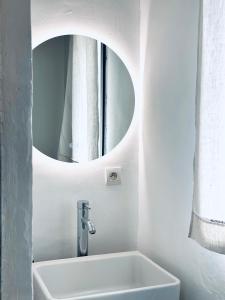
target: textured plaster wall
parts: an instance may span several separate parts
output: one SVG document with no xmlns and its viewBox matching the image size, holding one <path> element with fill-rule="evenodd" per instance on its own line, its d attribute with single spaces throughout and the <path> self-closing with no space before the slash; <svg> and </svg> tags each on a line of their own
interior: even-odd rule
<svg viewBox="0 0 225 300">
<path fill-rule="evenodd" d="M 193 182 L 192 170 L 194 150 L 195 91 L 197 48 L 198 11 L 199 1 L 193 0 L 171 0 L 167 1 L 159 0 L 145 1 L 141 1 L 142 6 L 141 21 L 142 19 L 141 36 L 143 83 L 143 97 L 140 157 L 140 176 L 139 197 L 140 201 L 139 218 L 139 249 L 151 257 L 158 263 L 176 275 L 181 279 L 181 300 L 225 300 L 225 257 L 202 248 L 195 242 L 188 238 L 192 202 Z"/>
<path fill-rule="evenodd" d="M 31 156 L 32 150 L 31 127 L 31 47 L 30 24 L 30 4 L 28 0 L 12 1 L 0 0 L 0 55 L 1 59 L 0 66 L 0 93 L 1 125 L 1 232 L 2 236 L 1 243 L 1 300 L 32 300 L 31 270 L 32 254 L 31 236 L 32 238 L 32 201 L 31 197 L 32 171 Z"/>
<path fill-rule="evenodd" d="M 34 256 L 35 260 L 42 260 L 75 256 L 76 252 L 76 201 L 82 199 L 89 200 L 92 208 L 91 215 L 97 229 L 96 235 L 90 237 L 90 254 L 123 251 L 137 248 L 138 189 L 138 95 L 137 93 L 136 111 L 133 123 L 125 139 L 110 153 L 103 158 L 87 164 L 77 165 L 59 162 L 49 158 L 34 149 L 33 154 L 33 202 L 34 206 L 33 221 L 33 236 Z M 58 0 L 53 1 L 47 0 L 32 0 L 32 38 L 34 47 L 48 38 L 62 34 L 86 34 L 101 40 L 119 54 L 127 66 L 135 83 L 135 90 L 138 91 L 139 53 L 139 1 L 133 0 L 122 0 L 118 1 L 104 0 L 70 0 L 66 1 Z M 104 169 L 109 166 L 122 166 L 122 186 L 104 186 Z"/>
</svg>

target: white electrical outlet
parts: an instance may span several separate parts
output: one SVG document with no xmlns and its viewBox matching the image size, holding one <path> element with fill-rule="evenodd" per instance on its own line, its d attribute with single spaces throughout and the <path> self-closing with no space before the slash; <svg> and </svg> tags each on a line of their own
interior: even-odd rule
<svg viewBox="0 0 225 300">
<path fill-rule="evenodd" d="M 121 183 L 121 167 L 109 167 L 105 169 L 105 184 L 108 185 L 120 185 Z"/>
</svg>

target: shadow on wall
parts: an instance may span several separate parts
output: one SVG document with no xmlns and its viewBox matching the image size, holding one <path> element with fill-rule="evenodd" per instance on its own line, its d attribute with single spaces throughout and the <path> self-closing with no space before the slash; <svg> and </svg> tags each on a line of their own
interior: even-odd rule
<svg viewBox="0 0 225 300">
<path fill-rule="evenodd" d="M 149 34 L 143 37 L 142 43 L 146 49 L 144 58 L 143 83 L 143 96 L 141 142 L 139 199 L 140 197 L 139 222 L 139 248 L 168 270 L 181 279 L 181 300 L 221 300 L 225 298 L 224 286 L 225 282 L 225 276 L 221 266 L 225 266 L 225 257 L 208 251 L 202 248 L 188 237 L 191 213 L 193 186 L 193 167 L 195 127 L 195 95 L 197 51 L 198 17 L 199 1 L 174 0 L 168 1 L 151 1 L 151 6 L 147 8 L 147 1 L 143 1 L 143 15 L 142 26 L 146 26 L 142 32 Z M 149 10 L 149 16 L 145 10 Z"/>
</svg>

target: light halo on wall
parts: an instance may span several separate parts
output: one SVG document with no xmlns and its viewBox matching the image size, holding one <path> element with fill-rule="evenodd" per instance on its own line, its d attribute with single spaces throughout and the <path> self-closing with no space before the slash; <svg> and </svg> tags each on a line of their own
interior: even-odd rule
<svg viewBox="0 0 225 300">
<path fill-rule="evenodd" d="M 46 155 L 33 146 L 33 154 L 34 158 L 42 159 L 46 162 L 52 163 L 57 162 L 57 166 L 63 166 L 68 165 L 76 168 L 80 168 L 106 162 L 112 158 L 116 155 L 123 152 L 123 150 L 127 145 L 132 137 L 135 130 L 137 126 L 138 120 L 139 103 L 138 99 L 139 91 L 139 86 L 134 69 L 132 65 L 127 56 L 122 50 L 117 47 L 113 40 L 105 36 L 105 35 L 87 31 L 88 30 L 75 30 L 72 28 L 68 29 L 66 25 L 64 29 L 62 25 L 60 28 L 55 28 L 54 31 L 45 28 L 44 34 L 40 37 L 39 35 L 35 40 L 35 35 L 33 35 L 32 44 L 32 48 L 33 50 L 40 45 L 45 42 L 49 40 L 60 36 L 71 35 L 80 35 L 92 38 L 100 41 L 116 53 L 125 65 L 133 83 L 135 98 L 134 111 L 132 119 L 129 127 L 126 133 L 119 143 L 111 150 L 103 156 L 93 160 L 87 162 L 83 162 L 78 164 L 68 164 L 67 162 L 59 161 Z"/>
</svg>

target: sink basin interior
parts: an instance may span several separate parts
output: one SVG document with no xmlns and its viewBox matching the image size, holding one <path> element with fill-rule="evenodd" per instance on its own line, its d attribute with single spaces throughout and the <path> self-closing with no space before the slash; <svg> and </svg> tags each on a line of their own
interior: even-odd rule
<svg viewBox="0 0 225 300">
<path fill-rule="evenodd" d="M 176 283 L 176 278 L 175 278 L 149 260 L 144 256 L 137 252 L 133 252 L 128 255 L 125 252 L 124 254 L 96 256 L 84 258 L 79 258 L 43 263 L 35 263 L 36 275 L 44 284 L 52 298 L 61 299 L 77 297 L 123 290 L 137 289 L 154 286 L 170 285 Z"/>
</svg>

